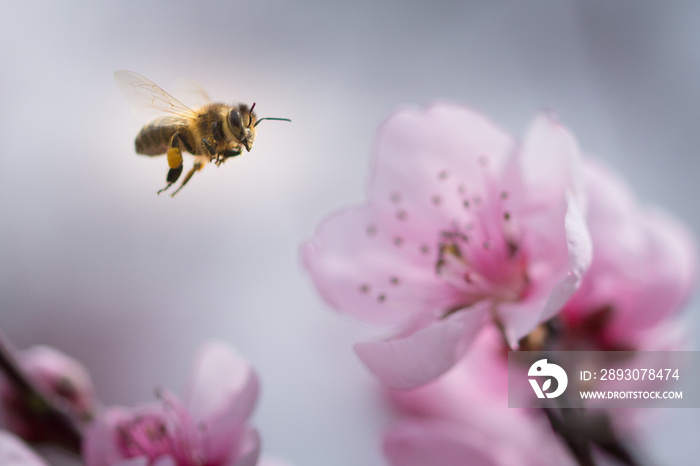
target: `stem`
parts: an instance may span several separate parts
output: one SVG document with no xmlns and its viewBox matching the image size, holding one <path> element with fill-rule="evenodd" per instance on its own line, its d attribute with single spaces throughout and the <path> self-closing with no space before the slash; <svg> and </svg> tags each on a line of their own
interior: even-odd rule
<svg viewBox="0 0 700 466">
<path fill-rule="evenodd" d="M 593 451 L 594 446 L 617 461 L 620 465 L 631 466 L 642 466 L 642 462 L 615 433 L 607 413 L 598 413 L 587 411 L 583 408 L 562 408 L 558 409 L 542 407 L 554 432 L 562 438 L 572 455 L 580 466 L 595 466 Z"/>
<path fill-rule="evenodd" d="M 20 399 L 24 402 L 31 402 L 31 405 L 37 407 L 37 417 L 36 422 L 42 422 L 48 427 L 46 431 L 50 436 L 49 440 L 75 453 L 80 454 L 81 446 L 82 430 L 80 424 L 72 414 L 66 409 L 58 398 L 42 391 L 23 371 L 14 355 L 14 350 L 5 336 L 0 331 L 0 368 L 4 372 L 9 383 L 13 385 L 20 395 Z"/>
</svg>

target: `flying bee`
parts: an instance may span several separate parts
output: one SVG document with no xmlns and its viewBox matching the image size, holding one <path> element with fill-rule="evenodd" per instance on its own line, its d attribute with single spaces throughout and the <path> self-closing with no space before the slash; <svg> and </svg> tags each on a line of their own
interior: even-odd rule
<svg viewBox="0 0 700 466">
<path fill-rule="evenodd" d="M 173 198 L 186 185 L 196 171 L 200 171 L 210 162 L 220 165 L 228 159 L 240 155 L 243 149 L 250 151 L 255 140 L 258 124 L 265 120 L 292 121 L 285 118 L 258 118 L 254 112 L 255 102 L 250 107 L 243 103 L 231 106 L 220 103 L 208 103 L 195 110 L 190 108 L 173 97 L 151 81 L 133 71 L 119 70 L 114 73 L 118 87 L 137 110 L 156 110 L 166 114 L 145 125 L 136 136 L 135 143 L 136 152 L 143 155 L 156 156 L 166 154 L 169 167 L 166 179 L 167 184 L 158 194 L 170 188 L 180 177 L 183 171 L 182 150 L 192 154 L 195 160 L 192 168 L 188 171 L 179 187 L 172 194 Z M 202 100 L 209 102 L 209 97 L 199 88 L 197 92 Z"/>
</svg>

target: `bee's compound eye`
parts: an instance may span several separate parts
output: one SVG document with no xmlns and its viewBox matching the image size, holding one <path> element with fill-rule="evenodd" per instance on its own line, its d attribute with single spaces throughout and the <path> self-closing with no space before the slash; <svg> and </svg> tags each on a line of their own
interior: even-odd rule
<svg viewBox="0 0 700 466">
<path fill-rule="evenodd" d="M 242 126 L 240 117 L 239 113 L 235 110 L 231 110 L 229 113 L 228 118 L 229 123 L 232 129 L 233 128 L 239 128 Z"/>
</svg>

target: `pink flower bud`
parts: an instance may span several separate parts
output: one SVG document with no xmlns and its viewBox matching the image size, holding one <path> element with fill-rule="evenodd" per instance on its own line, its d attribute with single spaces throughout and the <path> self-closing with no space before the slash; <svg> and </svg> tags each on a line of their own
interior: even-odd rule
<svg viewBox="0 0 700 466">
<path fill-rule="evenodd" d="M 80 363 L 61 352 L 48 346 L 37 346 L 19 352 L 16 356 L 21 368 L 43 394 L 78 419 L 84 421 L 90 420 L 95 408 L 95 399 L 93 386 L 88 372 Z M 10 430 L 30 441 L 39 441 L 49 439 L 48 430 L 52 428 L 46 421 L 42 406 L 19 390 L 4 377 L 0 381 L 0 397 L 5 425 Z"/>
</svg>

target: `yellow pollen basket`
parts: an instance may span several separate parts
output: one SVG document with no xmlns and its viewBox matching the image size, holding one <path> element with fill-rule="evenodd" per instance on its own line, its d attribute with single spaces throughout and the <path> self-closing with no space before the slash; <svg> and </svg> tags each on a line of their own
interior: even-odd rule
<svg viewBox="0 0 700 466">
<path fill-rule="evenodd" d="M 181 152 L 178 148 L 170 147 L 167 152 L 167 159 L 169 167 L 172 169 L 180 167 L 182 164 L 182 157 Z"/>
</svg>

